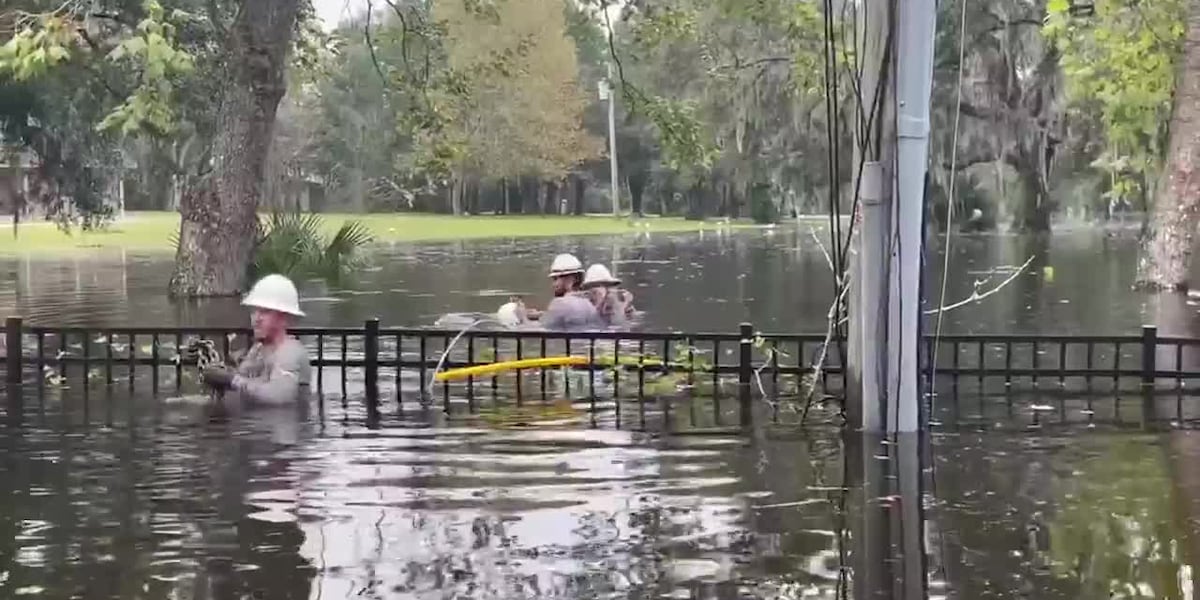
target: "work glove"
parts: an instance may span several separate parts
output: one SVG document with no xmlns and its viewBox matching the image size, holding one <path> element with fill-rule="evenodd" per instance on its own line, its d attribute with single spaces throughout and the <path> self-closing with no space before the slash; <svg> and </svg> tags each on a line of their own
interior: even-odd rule
<svg viewBox="0 0 1200 600">
<path fill-rule="evenodd" d="M 205 370 L 202 375 L 202 381 L 207 385 L 214 388 L 222 390 L 227 390 L 232 388 L 235 375 L 233 371 L 225 367 L 211 367 Z"/>
</svg>

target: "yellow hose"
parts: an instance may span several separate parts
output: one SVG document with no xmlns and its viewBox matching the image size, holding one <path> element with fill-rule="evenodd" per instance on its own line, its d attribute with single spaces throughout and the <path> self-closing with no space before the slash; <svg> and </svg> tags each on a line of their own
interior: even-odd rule
<svg viewBox="0 0 1200 600">
<path fill-rule="evenodd" d="M 587 357 L 565 356 L 559 357 L 549 357 L 497 362 L 489 364 L 447 370 L 435 374 L 434 381 L 443 381 L 464 378 L 474 376 L 484 376 L 504 371 L 565 366 L 578 366 L 587 365 L 589 361 Z"/>
</svg>

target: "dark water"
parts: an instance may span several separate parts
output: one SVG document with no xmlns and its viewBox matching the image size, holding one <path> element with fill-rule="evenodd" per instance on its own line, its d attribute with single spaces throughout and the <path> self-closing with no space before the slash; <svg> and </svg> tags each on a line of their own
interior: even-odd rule
<svg viewBox="0 0 1200 600">
<path fill-rule="evenodd" d="M 310 325 L 355 325 L 376 316 L 387 326 L 429 326 L 447 312 L 493 312 L 513 293 L 525 294 L 530 305 L 541 306 L 550 298 L 546 270 L 557 252 L 576 252 L 583 261 L 611 264 L 647 314 L 647 329 L 730 331 L 746 320 L 765 332 L 823 332 L 832 293 L 831 275 L 820 247 L 807 227 L 734 233 L 672 234 L 551 240 L 481 241 L 382 248 L 373 255 L 373 266 L 359 275 L 355 289 L 328 290 L 313 281 L 303 287 Z M 1130 289 L 1136 263 L 1136 240 L 1128 234 L 1064 233 L 1044 240 L 999 236 L 958 237 L 954 242 L 946 304 L 968 298 L 974 290 L 985 292 L 1006 279 L 1011 269 L 1035 257 L 1026 273 L 983 301 L 947 313 L 947 332 L 1129 333 L 1137 330 L 1148 316 L 1146 296 Z M 103 252 L 69 258 L 0 258 L 0 314 L 18 314 L 35 323 L 50 325 L 242 325 L 246 314 L 230 301 L 173 303 L 163 294 L 171 269 L 170 256 Z M 931 298 L 940 290 L 941 254 L 929 256 Z"/>
<path fill-rule="evenodd" d="M 28 415 L 23 426 L 4 429 L 0 465 L 0 598 L 839 598 L 839 564 L 853 587 L 873 579 L 899 577 L 885 563 L 855 564 L 855 556 L 869 556 L 880 535 L 855 534 L 867 514 L 890 500 L 847 471 L 845 443 L 831 430 L 761 433 L 750 437 L 662 436 L 605 428 L 571 428 L 534 422 L 518 429 L 419 417 L 371 431 L 335 420 L 299 422 L 292 414 L 257 414 L 225 423 L 210 423 L 188 407 L 167 407 L 129 423 L 83 426 L 75 405 Z M 1191 598 L 1200 486 L 1194 466 L 1200 457 L 1200 434 L 1088 433 L 1032 436 L 997 433 L 938 433 L 923 468 L 924 522 L 903 523 L 924 533 L 926 598 Z M 878 464 L 882 445 L 856 451 Z"/>
<path fill-rule="evenodd" d="M 355 404 L 329 398 L 313 415 L 260 412 L 216 422 L 186 399 L 79 384 L 38 396 L 29 389 L 23 411 L 6 410 L 0 436 L 0 598 L 158 599 L 493 598 L 839 598 L 846 589 L 841 574 L 863 598 L 878 581 L 924 581 L 929 598 L 1190 598 L 1200 530 L 1200 434 L 1063 428 L 1034 435 L 944 428 L 930 438 L 917 467 L 924 522 L 901 519 L 884 535 L 866 525 L 868 515 L 908 515 L 887 490 L 896 477 L 868 478 L 893 446 L 845 439 L 832 427 L 768 428 L 743 436 L 665 436 L 621 422 L 610 407 L 594 418 L 579 403 L 551 400 L 522 407 L 485 407 L 476 416 L 412 410 L 368 431 Z M 820 331 L 830 298 L 828 269 L 809 233 L 750 234 L 432 245 L 383 251 L 354 291 L 306 287 L 311 324 L 352 324 L 376 315 L 389 325 L 428 325 L 447 311 L 492 311 L 511 291 L 546 297 L 545 265 L 556 251 L 576 251 L 587 261 L 615 262 L 649 316 L 648 328 L 727 330 L 746 320 L 771 331 Z M 1039 242 L 1001 237 L 957 239 L 949 300 L 969 296 L 975 279 L 1003 280 L 993 267 L 1018 265 L 1035 252 L 1034 270 L 979 304 L 949 313 L 949 331 L 1132 332 L 1157 314 L 1147 297 L 1130 289 L 1136 247 L 1133 239 L 1072 233 Z M 66 259 L 11 259 L 3 263 L 0 308 L 44 325 L 240 325 L 246 317 L 233 303 L 170 304 L 161 293 L 170 265 L 161 258 L 118 254 Z M 920 531 L 923 578 L 874 557 L 887 538 L 906 531 Z M 1175 303 L 1176 321 L 1191 322 L 1196 307 Z"/>
</svg>

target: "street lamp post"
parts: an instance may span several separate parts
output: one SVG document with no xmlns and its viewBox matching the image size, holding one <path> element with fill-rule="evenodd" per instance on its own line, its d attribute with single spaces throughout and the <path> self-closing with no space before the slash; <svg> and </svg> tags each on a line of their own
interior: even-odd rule
<svg viewBox="0 0 1200 600">
<path fill-rule="evenodd" d="M 611 62 L 607 68 L 608 73 L 607 78 L 599 83 L 599 90 L 600 100 L 608 100 L 608 122 L 610 165 L 610 190 L 612 202 L 612 214 L 617 218 L 620 214 L 617 154 L 616 148 L 615 115 L 615 99 L 614 88 L 612 84 L 613 72 Z"/>
</svg>

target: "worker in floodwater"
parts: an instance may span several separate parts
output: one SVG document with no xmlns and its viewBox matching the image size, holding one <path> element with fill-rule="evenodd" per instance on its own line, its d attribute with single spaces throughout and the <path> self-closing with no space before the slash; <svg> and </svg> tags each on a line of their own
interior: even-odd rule
<svg viewBox="0 0 1200 600">
<path fill-rule="evenodd" d="M 607 267 L 601 264 L 593 264 L 588 267 L 581 284 L 581 288 L 595 308 L 600 317 L 609 325 L 623 325 L 634 315 L 636 311 L 633 305 L 633 294 L 627 290 L 620 288 L 621 280 L 613 276 Z"/>
<path fill-rule="evenodd" d="M 253 404 L 281 406 L 298 402 L 311 381 L 311 364 L 308 351 L 300 341 L 287 332 L 295 320 L 305 315 L 300 309 L 297 289 L 291 280 L 281 275 L 268 275 L 257 282 L 243 300 L 242 305 L 253 308 L 251 319 L 254 343 L 235 368 L 216 366 L 206 369 L 201 377 L 206 385 L 222 390 L 239 392 L 244 401 Z"/>
<path fill-rule="evenodd" d="M 584 269 L 579 259 L 570 254 L 559 254 L 552 263 L 549 275 L 552 282 L 552 290 L 554 297 L 543 312 L 526 308 L 526 317 L 531 320 L 538 320 L 544 328 L 556 330 L 569 329 L 581 329 L 602 326 L 603 322 L 591 301 L 581 289 Z"/>
</svg>

